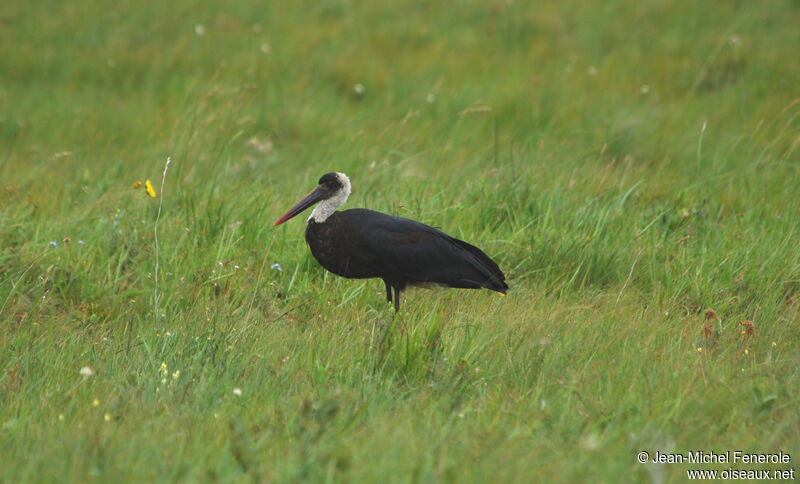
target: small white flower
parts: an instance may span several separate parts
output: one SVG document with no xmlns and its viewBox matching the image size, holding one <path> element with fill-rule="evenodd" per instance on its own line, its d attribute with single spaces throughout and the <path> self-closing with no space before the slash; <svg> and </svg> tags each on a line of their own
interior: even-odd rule
<svg viewBox="0 0 800 484">
<path fill-rule="evenodd" d="M 426 102 L 430 104 L 434 103 L 435 101 L 435 94 L 431 93 L 429 93 L 426 98 Z"/>
<path fill-rule="evenodd" d="M 640 93 L 644 95 L 649 93 L 650 89 L 649 85 L 645 84 L 640 87 Z"/>
<path fill-rule="evenodd" d="M 273 263 L 270 267 L 270 269 L 273 269 L 279 271 L 283 271 L 283 269 L 280 264 L 276 262 L 277 263 Z"/>
<path fill-rule="evenodd" d="M 80 373 L 83 377 L 87 378 L 93 376 L 95 372 L 88 366 L 86 366 L 80 369 Z"/>
<path fill-rule="evenodd" d="M 261 139 L 255 136 L 250 138 L 247 142 L 247 146 L 252 149 L 256 153 L 261 155 L 266 154 L 273 150 L 273 142 L 269 139 Z"/>
<path fill-rule="evenodd" d="M 242 390 L 239 388 L 237 387 L 233 389 L 233 391 L 234 395 L 239 396 L 243 395 L 242 394 Z"/>
<path fill-rule="evenodd" d="M 195 25 L 195 31 L 196 35 L 201 36 L 203 36 L 205 33 L 205 28 L 203 24 L 199 24 L 199 23 Z"/>
<path fill-rule="evenodd" d="M 271 49 L 269 44 L 267 43 L 262 43 L 260 47 L 261 52 L 264 54 L 269 54 Z"/>
<path fill-rule="evenodd" d="M 597 68 L 594 66 L 589 66 L 587 70 L 588 75 L 592 76 L 596 76 L 598 72 Z"/>
<path fill-rule="evenodd" d="M 363 95 L 365 91 L 365 88 L 363 84 L 359 83 L 356 83 L 353 88 L 354 92 L 358 95 Z"/>
<path fill-rule="evenodd" d="M 589 450 L 597 450 L 600 446 L 601 443 L 600 438 L 596 433 L 592 433 L 587 435 L 582 438 L 580 443 L 582 448 Z"/>
</svg>

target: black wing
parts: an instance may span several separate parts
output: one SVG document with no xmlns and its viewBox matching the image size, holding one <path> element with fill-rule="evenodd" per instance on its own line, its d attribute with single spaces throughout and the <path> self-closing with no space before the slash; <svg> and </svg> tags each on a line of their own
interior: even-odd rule
<svg viewBox="0 0 800 484">
<path fill-rule="evenodd" d="M 364 209 L 353 209 L 335 213 L 351 228 L 358 231 L 356 236 L 379 276 L 388 281 L 402 284 L 409 283 L 436 283 L 458 288 L 486 288 L 503 293 L 508 289 L 504 274 L 493 260 L 477 247 L 448 235 L 441 231 L 416 221 Z"/>
</svg>

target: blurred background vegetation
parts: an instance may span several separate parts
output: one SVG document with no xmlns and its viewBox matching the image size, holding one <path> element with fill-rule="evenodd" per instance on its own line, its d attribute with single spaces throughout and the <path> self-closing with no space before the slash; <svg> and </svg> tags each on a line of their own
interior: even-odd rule
<svg viewBox="0 0 800 484">
<path fill-rule="evenodd" d="M 798 291 L 800 287 L 800 62 L 800 6 L 796 1 L 699 3 L 686 1 L 536 2 L 515 1 L 391 2 L 123 2 L 11 2 L 0 9 L 0 447 L 0 480 L 248 481 L 469 481 L 508 480 L 683 481 L 685 466 L 642 466 L 634 461 L 637 450 L 798 451 Z M 482 247 L 499 262 L 510 280 L 509 298 L 473 291 L 408 291 L 391 348 L 382 352 L 376 342 L 391 317 L 379 282 L 343 280 L 325 273 L 308 253 L 300 220 L 273 230 L 272 222 L 332 169 L 350 174 L 354 190 L 347 207 L 363 206 L 423 221 Z M 133 183 L 150 179 L 158 196 L 152 199 Z M 162 187 L 166 157 L 172 160 Z"/>
</svg>

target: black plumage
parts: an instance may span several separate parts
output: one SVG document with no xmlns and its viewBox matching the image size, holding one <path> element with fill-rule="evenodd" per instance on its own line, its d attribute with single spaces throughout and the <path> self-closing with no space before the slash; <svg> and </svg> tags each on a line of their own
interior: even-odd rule
<svg viewBox="0 0 800 484">
<path fill-rule="evenodd" d="M 395 311 L 399 310 L 400 292 L 408 286 L 436 284 L 456 288 L 486 288 L 504 294 L 508 288 L 504 275 L 496 263 L 477 247 L 448 235 L 437 229 L 416 221 L 359 208 L 340 211 L 332 211 L 349 196 L 349 180 L 341 173 L 331 173 L 321 177 L 319 186 L 275 223 L 282 223 L 318 201 L 324 200 L 309 219 L 305 237 L 315 259 L 327 270 L 340 276 L 354 279 L 381 278 L 386 285 L 387 300 L 394 303 Z"/>
</svg>

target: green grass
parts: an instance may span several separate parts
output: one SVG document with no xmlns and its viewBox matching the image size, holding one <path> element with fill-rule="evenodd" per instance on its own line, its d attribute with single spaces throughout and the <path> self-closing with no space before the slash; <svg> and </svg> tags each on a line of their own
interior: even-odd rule
<svg viewBox="0 0 800 484">
<path fill-rule="evenodd" d="M 11 3 L 0 14 L 0 465 L 0 481 L 445 482 L 684 482 L 688 468 L 727 469 L 728 465 L 640 465 L 639 450 L 789 452 L 791 464 L 734 468 L 796 468 L 800 453 L 800 94 L 800 9 L 797 2 L 511 2 L 275 2 L 271 4 L 209 2 L 122 2 Z M 379 343 L 393 316 L 380 281 L 350 281 L 328 274 L 316 263 L 304 242 L 302 217 L 274 229 L 271 223 L 312 187 L 320 175 L 333 169 L 350 174 L 354 191 L 346 207 L 363 206 L 423 221 L 482 247 L 507 272 L 509 295 L 463 290 L 409 290 L 387 344 Z M 163 198 L 149 198 L 132 184 L 148 178 Z M 745 319 L 755 323 L 755 335 L 743 334 Z M 173 160 L 161 187 L 167 156 Z"/>
</svg>

